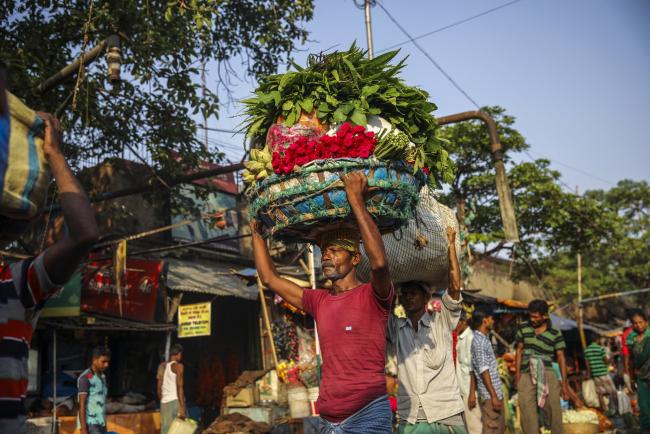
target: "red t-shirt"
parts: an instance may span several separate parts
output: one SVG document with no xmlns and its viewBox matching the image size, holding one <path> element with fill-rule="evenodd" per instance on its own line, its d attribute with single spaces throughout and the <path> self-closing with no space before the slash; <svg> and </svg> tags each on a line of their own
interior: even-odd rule
<svg viewBox="0 0 650 434">
<path fill-rule="evenodd" d="M 317 324 L 321 350 L 323 359 L 320 392 L 317 404 L 321 416 L 334 423 L 340 422 L 352 415 L 377 398 L 386 394 L 385 368 L 386 328 L 393 297 L 393 289 L 385 300 L 381 300 L 376 297 L 370 284 L 363 284 L 338 296 L 324 290 L 304 290 L 302 301 L 304 310 L 313 316 Z"/>
</svg>

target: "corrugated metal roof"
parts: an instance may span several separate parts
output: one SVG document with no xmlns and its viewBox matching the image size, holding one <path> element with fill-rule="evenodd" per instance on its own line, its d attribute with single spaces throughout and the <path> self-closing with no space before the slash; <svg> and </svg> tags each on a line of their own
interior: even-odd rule
<svg viewBox="0 0 650 434">
<path fill-rule="evenodd" d="M 167 286 L 173 290 L 211 294 L 219 296 L 230 296 L 253 300 L 258 299 L 258 289 L 256 284 L 249 285 L 250 280 L 243 279 L 237 276 L 238 271 L 235 265 L 221 262 L 202 260 L 186 260 L 167 258 L 165 260 L 169 266 L 167 278 Z"/>
</svg>

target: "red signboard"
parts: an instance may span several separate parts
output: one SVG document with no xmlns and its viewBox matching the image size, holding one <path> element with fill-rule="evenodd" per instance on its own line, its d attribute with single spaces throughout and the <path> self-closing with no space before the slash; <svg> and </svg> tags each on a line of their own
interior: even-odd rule
<svg viewBox="0 0 650 434">
<path fill-rule="evenodd" d="M 119 292 L 115 282 L 113 272 L 112 261 L 102 261 L 90 263 L 83 278 L 81 296 L 81 311 L 97 313 L 146 322 L 154 322 L 159 291 L 164 284 L 165 274 L 164 261 L 159 261 L 136 259 L 126 259 L 126 285 Z"/>
</svg>

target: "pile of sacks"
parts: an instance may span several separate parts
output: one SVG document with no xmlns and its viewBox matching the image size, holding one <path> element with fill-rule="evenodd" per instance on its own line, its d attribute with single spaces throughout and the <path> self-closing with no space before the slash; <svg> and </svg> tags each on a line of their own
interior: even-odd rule
<svg viewBox="0 0 650 434">
<path fill-rule="evenodd" d="M 261 422 L 254 422 L 249 418 L 238 413 L 231 413 L 233 414 L 223 415 L 214 420 L 212 424 L 207 429 L 203 431 L 203 434 L 225 434 L 237 432 L 255 434 L 261 434 L 270 433 L 272 429 L 271 425 Z"/>
</svg>

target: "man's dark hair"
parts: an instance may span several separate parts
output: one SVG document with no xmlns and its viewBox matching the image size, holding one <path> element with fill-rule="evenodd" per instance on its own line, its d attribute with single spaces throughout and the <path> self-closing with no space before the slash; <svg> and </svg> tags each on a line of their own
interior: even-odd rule
<svg viewBox="0 0 650 434">
<path fill-rule="evenodd" d="M 531 313 L 538 313 L 544 315 L 548 314 L 549 307 L 546 301 L 540 299 L 536 299 L 536 300 L 531 301 L 528 306 L 528 312 Z"/>
<path fill-rule="evenodd" d="M 491 310 L 487 308 L 476 308 L 472 314 L 469 322 L 472 330 L 477 330 L 482 324 L 484 319 L 493 316 L 493 314 Z"/>
<path fill-rule="evenodd" d="M 419 281 L 409 281 L 402 284 L 400 289 L 403 290 L 407 288 L 410 289 L 415 289 L 419 290 L 425 294 L 426 296 L 430 296 L 431 292 L 429 287 L 426 283 Z"/>
<path fill-rule="evenodd" d="M 109 358 L 111 357 L 111 353 L 109 349 L 107 347 L 103 346 L 98 346 L 93 349 L 92 354 L 92 359 L 94 360 L 104 356 L 105 357 Z"/>
<path fill-rule="evenodd" d="M 631 321 L 636 316 L 638 316 L 647 321 L 647 316 L 643 309 L 637 308 L 632 308 L 628 310 L 628 317 Z"/>
<path fill-rule="evenodd" d="M 170 354 L 172 356 L 177 355 L 182 353 L 183 352 L 183 348 L 181 344 L 175 344 L 171 347 Z"/>
</svg>

